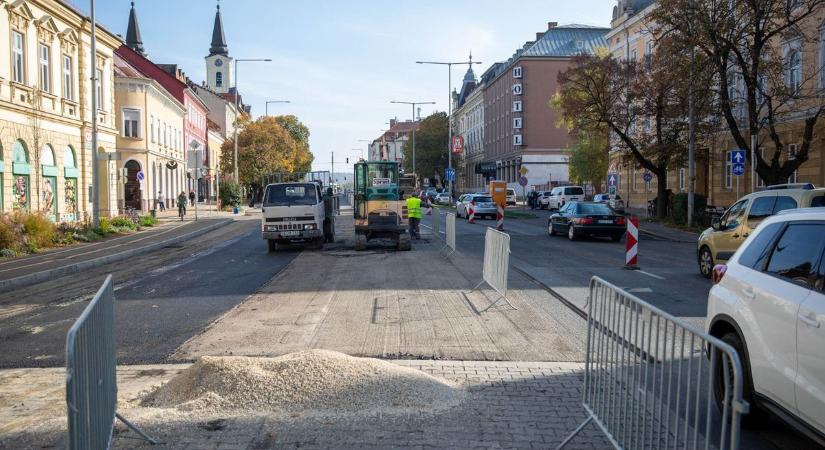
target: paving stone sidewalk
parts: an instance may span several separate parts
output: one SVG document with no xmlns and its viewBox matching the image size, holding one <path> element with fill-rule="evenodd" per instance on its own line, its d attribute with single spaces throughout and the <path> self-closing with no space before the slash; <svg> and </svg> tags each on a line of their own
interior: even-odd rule
<svg viewBox="0 0 825 450">
<path fill-rule="evenodd" d="M 120 366 L 119 371 L 119 394 L 122 414 L 162 443 L 155 446 L 139 441 L 135 433 L 117 424 L 113 448 L 180 449 L 215 449 L 326 448 L 346 449 L 365 448 L 555 448 L 585 417 L 580 403 L 583 364 L 558 362 L 498 362 L 395 360 L 396 364 L 414 368 L 459 383 L 469 391 L 468 399 L 458 406 L 435 415 L 427 414 L 375 417 L 325 417 L 264 415 L 240 417 L 228 415 L 192 416 L 187 420 L 154 417 L 134 405 L 139 392 L 167 380 L 186 365 L 150 366 Z M 65 421 L 54 419 L 65 413 L 63 393 L 64 373 L 58 369 L 18 369 L 0 371 L 0 422 L 0 448 L 65 448 Z M 571 449 L 610 448 L 609 442 L 593 427 L 588 427 L 567 447 Z M 53 429 L 31 428 L 34 423 L 53 423 Z M 41 393 L 33 398 L 31 388 Z"/>
</svg>

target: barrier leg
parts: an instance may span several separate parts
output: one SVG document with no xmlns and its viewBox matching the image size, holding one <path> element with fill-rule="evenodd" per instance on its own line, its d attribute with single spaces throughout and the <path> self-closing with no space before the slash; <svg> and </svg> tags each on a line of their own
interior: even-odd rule
<svg viewBox="0 0 825 450">
<path fill-rule="evenodd" d="M 504 230 L 503 226 L 504 216 L 504 209 L 501 205 L 497 205 L 496 224 L 496 229 L 500 231 Z"/>
<path fill-rule="evenodd" d="M 145 433 L 139 428 L 128 421 L 123 416 L 116 412 L 115 414 L 116 418 L 122 422 L 129 428 L 138 434 L 146 441 L 154 445 L 158 443 L 158 442 L 149 436 Z"/>
<path fill-rule="evenodd" d="M 469 208 L 468 222 L 470 223 L 474 223 L 474 218 L 475 212 L 473 207 L 471 205 Z"/>
<path fill-rule="evenodd" d="M 593 419 L 592 414 L 572 432 L 560 445 L 556 447 L 556 450 L 560 450 L 565 447 L 568 443 L 584 429 Z"/>
</svg>

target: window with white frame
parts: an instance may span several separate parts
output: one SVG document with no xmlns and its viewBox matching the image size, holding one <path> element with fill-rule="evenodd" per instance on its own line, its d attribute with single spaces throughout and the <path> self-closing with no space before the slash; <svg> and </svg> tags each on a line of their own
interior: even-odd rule
<svg viewBox="0 0 825 450">
<path fill-rule="evenodd" d="M 73 61 L 71 56 L 63 54 L 62 59 L 62 77 L 63 87 L 62 85 L 63 98 L 70 100 L 74 100 L 73 79 Z"/>
<path fill-rule="evenodd" d="M 50 59 L 50 48 L 44 44 L 40 44 L 38 48 L 39 62 L 39 81 L 41 90 L 47 92 L 51 92 L 51 82 Z"/>
<path fill-rule="evenodd" d="M 25 43 L 23 34 L 13 30 L 12 35 L 12 45 L 13 81 L 21 84 L 25 84 L 25 53 L 24 51 Z"/>
<path fill-rule="evenodd" d="M 139 138 L 140 136 L 139 128 L 140 120 L 140 110 L 128 108 L 122 108 L 122 133 L 124 137 L 131 138 Z"/>
<path fill-rule="evenodd" d="M 523 104 L 522 101 L 518 100 L 514 101 L 513 100 L 513 105 L 512 112 L 522 112 L 523 108 Z"/>
<path fill-rule="evenodd" d="M 824 22 L 819 31 L 819 84 L 820 88 L 825 90 L 825 22 Z"/>
<path fill-rule="evenodd" d="M 151 142 L 154 143 L 156 142 L 155 126 L 155 122 L 154 115 L 150 115 L 150 130 Z"/>
<path fill-rule="evenodd" d="M 635 192 L 637 191 L 637 175 L 635 167 L 631 167 L 631 173 L 632 191 Z"/>
<path fill-rule="evenodd" d="M 513 128 L 516 129 L 521 129 L 523 125 L 523 119 L 520 117 L 517 117 L 513 118 Z"/>
<path fill-rule="evenodd" d="M 795 160 L 797 156 L 798 148 L 797 144 L 788 144 L 788 155 L 787 157 L 788 161 Z M 798 168 L 788 179 L 788 183 L 798 183 L 799 177 L 799 173 Z"/>
<path fill-rule="evenodd" d="M 732 155 L 732 151 L 727 151 L 725 154 L 725 160 L 723 177 L 724 181 L 724 185 L 725 189 L 732 189 L 732 163 L 731 159 Z"/>
<path fill-rule="evenodd" d="M 167 134 L 168 136 L 167 129 L 167 125 L 165 122 L 163 125 L 163 145 L 166 146 L 167 146 Z"/>
<path fill-rule="evenodd" d="M 800 89 L 802 73 L 802 63 L 801 52 L 796 49 L 791 49 L 788 54 L 787 58 L 788 70 L 788 87 L 792 95 L 797 95 Z"/>
<path fill-rule="evenodd" d="M 222 72 L 218 71 L 215 76 L 216 78 L 216 87 L 222 87 L 223 83 L 223 76 Z"/>
<path fill-rule="evenodd" d="M 634 48 L 631 52 L 631 57 L 630 57 L 633 62 L 637 61 L 637 50 L 635 49 Z"/>
<path fill-rule="evenodd" d="M 105 101 L 103 95 L 104 90 L 103 89 L 103 73 L 101 69 L 96 69 L 95 72 L 96 96 L 97 102 L 97 106 L 98 110 L 104 110 Z"/>
<path fill-rule="evenodd" d="M 686 189 L 686 169 L 684 168 L 680 168 L 678 172 L 678 178 L 679 190 L 681 191 L 685 191 Z"/>
</svg>

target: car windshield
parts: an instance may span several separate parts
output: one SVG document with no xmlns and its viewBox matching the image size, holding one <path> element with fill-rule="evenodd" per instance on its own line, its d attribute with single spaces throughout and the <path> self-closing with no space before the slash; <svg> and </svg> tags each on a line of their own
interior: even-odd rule
<svg viewBox="0 0 825 450">
<path fill-rule="evenodd" d="M 314 184 L 303 184 L 289 185 L 282 184 L 278 185 L 271 185 L 267 187 L 266 194 L 263 202 L 263 206 L 283 206 L 306 205 L 314 205 L 318 203 L 316 188 Z"/>
<path fill-rule="evenodd" d="M 567 195 L 583 195 L 583 189 L 580 187 L 569 187 L 564 189 L 564 194 Z"/>
<path fill-rule="evenodd" d="M 607 205 L 599 203 L 579 203 L 577 209 L 577 213 L 585 215 L 609 215 L 614 213 Z"/>
</svg>

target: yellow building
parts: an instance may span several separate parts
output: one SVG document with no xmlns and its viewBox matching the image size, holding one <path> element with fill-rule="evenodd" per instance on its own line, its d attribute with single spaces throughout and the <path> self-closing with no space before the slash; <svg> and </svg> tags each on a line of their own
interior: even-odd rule
<svg viewBox="0 0 825 450">
<path fill-rule="evenodd" d="M 205 179 L 208 201 L 214 201 L 218 196 L 219 183 L 224 181 L 223 175 L 220 171 L 221 156 L 222 152 L 221 149 L 226 139 L 222 134 L 220 128 L 213 122 L 209 121 L 208 133 L 207 152 L 205 163 L 206 175 Z"/>
<path fill-rule="evenodd" d="M 88 18 L 66 2 L 53 0 L 19 0 L 11 2 L 0 0 L 0 210 L 7 213 L 15 210 L 42 211 L 55 221 L 73 221 L 87 219 L 91 211 L 89 188 L 92 184 L 91 123 L 91 30 Z M 112 56 L 114 49 L 120 45 L 119 37 L 98 26 L 97 31 L 97 62 L 95 70 L 98 80 L 96 87 L 99 98 L 98 125 L 98 150 L 105 168 L 110 155 L 114 155 L 116 131 L 114 109 Z M 101 196 L 102 214 L 111 214 L 117 209 L 114 200 Z"/>
<path fill-rule="evenodd" d="M 186 111 L 183 105 L 157 81 L 140 71 L 116 53 L 115 58 L 115 78 L 116 114 L 120 130 L 117 139 L 117 149 L 121 170 L 134 171 L 135 174 L 121 175 L 117 193 L 118 203 L 121 207 L 147 211 L 157 208 L 161 197 L 167 207 L 172 207 L 174 198 L 185 187 L 185 151 L 186 145 L 183 141 L 184 119 Z M 133 58 L 144 58 L 134 52 Z M 145 64 L 153 64 L 146 59 Z"/>
<path fill-rule="evenodd" d="M 737 148 L 724 121 L 720 132 L 703 142 L 697 142 L 695 192 L 707 197 L 708 204 L 729 207 L 738 198 L 752 191 L 751 167 L 747 163 L 745 175 L 738 177 L 731 175 L 730 151 Z M 785 57 L 787 80 L 792 77 L 791 72 L 797 70 L 795 78 L 801 82 L 800 91 L 808 94 L 822 91 L 825 87 L 825 7 L 800 23 L 801 34 L 784 36 L 776 42 L 777 48 Z M 612 28 L 607 37 L 611 54 L 616 58 L 640 61 L 653 54 L 655 43 L 649 16 L 656 6 L 655 0 L 619 0 L 613 12 Z M 655 176 L 650 183 L 644 181 L 645 173 L 629 155 L 615 150 L 611 155 L 609 171 L 619 174 L 618 191 L 631 208 L 645 208 L 648 200 L 656 197 L 657 188 Z M 810 94 L 809 98 L 788 104 L 792 112 L 783 122 L 777 125 L 777 131 L 786 147 L 780 158 L 781 163 L 793 157 L 802 140 L 804 120 L 811 109 L 820 105 L 823 99 Z M 809 182 L 819 186 L 825 185 L 825 118 L 821 116 L 815 127 L 808 159 L 788 181 L 795 183 Z M 688 186 L 687 166 L 670 169 L 668 177 L 668 188 L 675 193 L 687 192 Z M 774 149 L 766 129 L 758 135 L 759 150 L 765 158 L 772 156 Z M 802 39 L 801 35 L 818 36 L 818 40 Z M 761 181 L 757 179 L 757 190 L 765 187 Z M 742 126 L 747 135 L 747 123 Z M 733 89 L 742 89 L 740 85 Z M 793 57 L 795 51 L 798 59 Z"/>
</svg>

